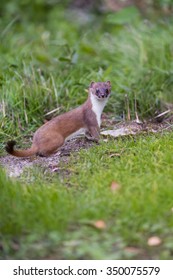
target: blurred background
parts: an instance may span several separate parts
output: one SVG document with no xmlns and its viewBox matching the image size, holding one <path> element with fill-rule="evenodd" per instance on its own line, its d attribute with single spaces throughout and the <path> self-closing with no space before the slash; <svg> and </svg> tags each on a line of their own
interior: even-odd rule
<svg viewBox="0 0 173 280">
<path fill-rule="evenodd" d="M 65 8 L 71 8 L 84 9 L 91 10 L 97 13 L 102 13 L 111 11 L 114 12 L 119 11 L 119 10 L 129 6 L 135 6 L 139 9 L 141 13 L 146 14 L 154 12 L 160 13 L 168 15 L 172 12 L 173 8 L 173 4 L 172 0 L 66 0 L 62 1 L 58 0 L 18 0 L 14 1 L 10 0 L 2 0 L 0 4 L 1 16 L 4 16 L 7 12 L 9 16 L 16 13 L 22 13 L 25 11 L 29 16 L 29 14 L 37 19 L 42 13 L 43 16 L 52 9 L 57 8 L 59 5 Z"/>
<path fill-rule="evenodd" d="M 91 81 L 112 80 L 112 93 L 111 100 L 108 104 L 106 110 L 113 113 L 116 120 L 127 120 L 130 112 L 130 119 L 134 119 L 137 111 L 140 118 L 150 118 L 172 107 L 173 97 L 173 24 L 172 16 L 173 10 L 173 0 L 167 0 L 80 0 L 66 0 L 62 1 L 54 0 L 0 0 L 0 53 L 1 57 L 0 68 L 0 85 L 1 89 L 0 104 L 0 125 L 3 130 L 2 137 L 10 136 L 12 131 L 16 136 L 21 135 L 21 130 L 27 132 L 34 129 L 43 122 L 43 118 L 50 118 L 81 104 L 86 98 L 85 90 Z M 53 114 L 48 113 L 57 108 Z"/>
</svg>

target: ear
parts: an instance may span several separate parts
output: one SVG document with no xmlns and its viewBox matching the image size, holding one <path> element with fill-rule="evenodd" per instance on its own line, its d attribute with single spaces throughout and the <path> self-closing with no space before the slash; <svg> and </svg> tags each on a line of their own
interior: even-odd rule
<svg viewBox="0 0 173 280">
<path fill-rule="evenodd" d="M 89 87 L 92 88 L 95 82 L 93 81 L 91 82 Z"/>
<path fill-rule="evenodd" d="M 105 82 L 107 83 L 110 88 L 111 86 L 111 82 L 109 81 Z"/>
</svg>

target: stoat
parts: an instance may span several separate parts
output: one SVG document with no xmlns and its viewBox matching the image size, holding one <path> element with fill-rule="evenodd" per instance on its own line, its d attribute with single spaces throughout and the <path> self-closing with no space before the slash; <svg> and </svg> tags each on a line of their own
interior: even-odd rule
<svg viewBox="0 0 173 280">
<path fill-rule="evenodd" d="M 86 101 L 80 106 L 70 111 L 56 117 L 46 123 L 39 128 L 35 133 L 33 137 L 33 142 L 31 148 L 24 150 L 14 150 L 15 141 L 12 140 L 7 143 L 5 148 L 8 153 L 14 156 L 19 157 L 27 157 L 35 155 L 44 156 L 48 156 L 54 153 L 63 145 L 64 141 L 70 138 L 74 134 L 81 133 L 79 132 L 84 131 L 87 138 L 94 141 L 99 141 L 100 128 L 101 122 L 101 115 L 104 108 L 110 95 L 111 91 L 111 85 L 110 80 L 106 82 L 91 82 L 88 92 L 88 97 Z"/>
</svg>

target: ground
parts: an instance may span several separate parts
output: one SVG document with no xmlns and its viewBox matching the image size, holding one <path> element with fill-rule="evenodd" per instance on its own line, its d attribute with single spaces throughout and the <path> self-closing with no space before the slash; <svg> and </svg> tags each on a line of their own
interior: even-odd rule
<svg viewBox="0 0 173 280">
<path fill-rule="evenodd" d="M 61 173 L 61 169 L 62 168 L 58 167 L 60 161 L 63 162 L 68 162 L 70 154 L 75 154 L 81 149 L 87 149 L 96 144 L 82 137 L 74 138 L 68 141 L 61 147 L 57 153 L 51 156 L 45 158 L 43 157 L 19 158 L 14 157 L 9 155 L 7 155 L 0 157 L 0 165 L 6 170 L 7 174 L 11 177 L 19 177 L 26 168 L 30 168 L 38 165 L 38 166 L 46 168 L 51 172 L 56 172 Z M 120 137 L 128 135 L 132 135 L 142 133 L 156 133 L 160 132 L 164 130 L 169 130 L 171 124 L 172 118 L 166 119 L 160 123 L 156 121 L 148 121 L 140 122 L 134 121 L 124 122 L 126 121 L 119 122 L 115 122 L 111 114 L 103 114 L 102 134 L 108 134 L 108 138 L 113 131 L 113 137 Z M 106 139 L 106 135 L 102 135 L 102 141 L 109 141 Z M 65 172 L 64 167 L 62 172 Z M 68 170 L 65 171 L 68 173 Z"/>
</svg>

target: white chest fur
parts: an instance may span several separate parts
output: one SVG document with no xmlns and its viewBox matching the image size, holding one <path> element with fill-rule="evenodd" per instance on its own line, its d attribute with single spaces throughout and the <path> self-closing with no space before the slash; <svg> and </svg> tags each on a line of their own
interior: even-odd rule
<svg viewBox="0 0 173 280">
<path fill-rule="evenodd" d="M 107 98 L 105 99 L 97 99 L 97 97 L 96 97 L 92 94 L 91 93 L 91 97 L 92 109 L 94 113 L 95 113 L 99 128 L 101 124 L 101 115 L 105 106 L 107 102 Z"/>
</svg>

